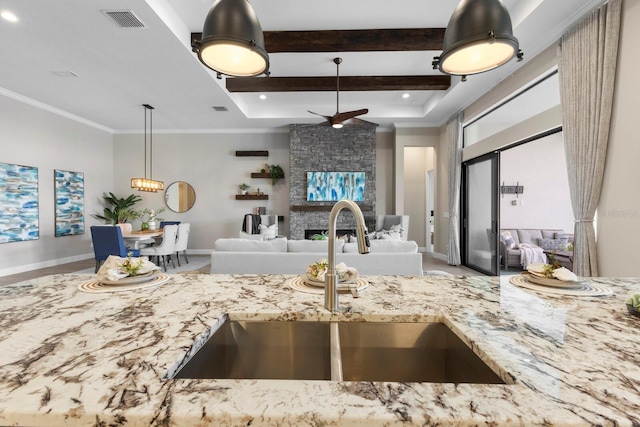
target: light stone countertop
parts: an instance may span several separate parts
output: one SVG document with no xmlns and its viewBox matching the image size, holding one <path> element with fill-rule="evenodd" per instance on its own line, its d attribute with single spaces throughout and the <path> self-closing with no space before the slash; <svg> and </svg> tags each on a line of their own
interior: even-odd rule
<svg viewBox="0 0 640 427">
<path fill-rule="evenodd" d="M 198 426 L 283 425 L 287 426 L 502 425 L 640 425 L 640 318 L 629 315 L 623 301 L 630 290 L 640 291 L 640 279 L 592 279 L 615 290 L 612 297 L 574 297 L 547 295 L 513 286 L 505 278 L 369 276 L 370 287 L 357 299 L 340 294 L 341 305 L 350 309 L 347 313 L 334 315 L 323 309 L 323 296 L 292 291 L 284 282 L 295 276 L 178 274 L 162 286 L 125 292 L 91 294 L 78 291 L 78 285 L 93 275 L 55 275 L 0 288 L 0 425 L 65 426 Z M 227 318 L 239 320 L 443 321 L 509 384 L 504 385 L 253 380 L 169 380 L 166 375 L 175 371 Z"/>
</svg>

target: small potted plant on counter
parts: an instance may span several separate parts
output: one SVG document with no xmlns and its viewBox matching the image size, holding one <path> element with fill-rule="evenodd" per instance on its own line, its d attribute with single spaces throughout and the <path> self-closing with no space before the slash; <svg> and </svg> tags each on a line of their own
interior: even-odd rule
<svg viewBox="0 0 640 427">
<path fill-rule="evenodd" d="M 247 191 L 250 186 L 245 183 L 243 183 L 239 185 L 239 189 L 240 189 L 242 195 L 246 195 L 247 193 Z"/>
<path fill-rule="evenodd" d="M 146 208 L 135 212 L 134 214 L 135 218 L 140 219 L 141 223 L 141 230 L 156 230 L 158 227 L 158 223 L 164 219 L 158 216 L 160 214 L 165 211 L 164 207 L 156 209 L 150 209 Z"/>
</svg>

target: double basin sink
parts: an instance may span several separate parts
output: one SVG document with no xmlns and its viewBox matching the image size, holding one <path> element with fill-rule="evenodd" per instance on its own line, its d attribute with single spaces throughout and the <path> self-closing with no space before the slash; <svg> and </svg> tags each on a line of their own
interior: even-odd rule
<svg viewBox="0 0 640 427">
<path fill-rule="evenodd" d="M 443 323 L 322 322 L 308 321 L 237 321 L 227 320 L 179 372 L 173 378 L 218 379 L 269 379 L 404 382 L 506 384 L 464 342 Z"/>
</svg>

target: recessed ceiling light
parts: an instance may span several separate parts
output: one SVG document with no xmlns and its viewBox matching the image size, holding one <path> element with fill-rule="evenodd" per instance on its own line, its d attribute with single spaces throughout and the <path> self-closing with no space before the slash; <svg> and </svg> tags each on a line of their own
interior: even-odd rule
<svg viewBox="0 0 640 427">
<path fill-rule="evenodd" d="M 409 93 L 405 93 L 401 96 L 405 99 L 407 99 L 411 96 L 410 95 Z"/>
<path fill-rule="evenodd" d="M 0 14 L 1 17 L 7 21 L 12 22 L 17 22 L 18 20 L 17 16 L 13 13 L 9 11 L 2 11 Z"/>
<path fill-rule="evenodd" d="M 268 97 L 264 94 L 260 94 L 259 97 L 261 100 L 264 100 Z"/>
</svg>

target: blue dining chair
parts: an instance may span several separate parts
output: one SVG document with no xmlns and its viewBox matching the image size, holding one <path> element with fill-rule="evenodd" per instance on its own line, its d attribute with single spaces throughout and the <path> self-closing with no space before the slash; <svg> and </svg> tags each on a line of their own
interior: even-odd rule
<svg viewBox="0 0 640 427">
<path fill-rule="evenodd" d="M 100 264 L 107 259 L 109 255 L 113 255 L 121 257 L 127 257 L 130 252 L 134 256 L 140 256 L 140 251 L 126 248 L 122 235 L 121 228 L 116 226 L 92 226 L 90 227 L 96 264 L 95 269 L 96 274 L 100 268 Z"/>
</svg>

